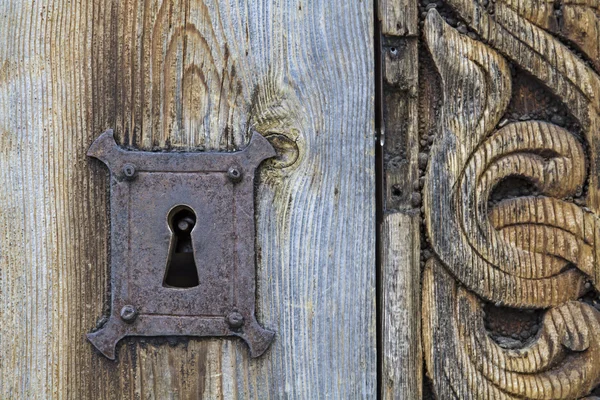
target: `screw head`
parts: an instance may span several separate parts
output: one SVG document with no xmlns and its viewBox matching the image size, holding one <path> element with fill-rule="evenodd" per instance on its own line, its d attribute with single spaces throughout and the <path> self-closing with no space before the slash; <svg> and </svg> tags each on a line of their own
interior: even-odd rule
<svg viewBox="0 0 600 400">
<path fill-rule="evenodd" d="M 234 311 L 227 315 L 227 316 L 226 320 L 229 326 L 234 329 L 242 327 L 244 323 L 244 319 L 242 315 L 238 312 Z"/>
<path fill-rule="evenodd" d="M 126 179 L 130 180 L 136 177 L 136 167 L 134 164 L 128 163 L 123 166 L 123 175 L 124 175 Z"/>
<path fill-rule="evenodd" d="M 228 169 L 227 174 L 228 178 L 233 182 L 237 182 L 241 181 L 243 176 L 242 172 L 239 168 L 235 166 L 232 166 Z"/>
<path fill-rule="evenodd" d="M 120 315 L 122 320 L 128 323 L 132 323 L 137 317 L 138 315 L 137 311 L 135 307 L 131 305 L 125 305 L 121 310 L 121 311 Z"/>
</svg>

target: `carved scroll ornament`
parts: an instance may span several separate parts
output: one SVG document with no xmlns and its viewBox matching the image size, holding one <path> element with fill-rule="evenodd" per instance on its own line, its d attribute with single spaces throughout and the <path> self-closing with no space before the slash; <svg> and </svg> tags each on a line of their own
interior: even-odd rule
<svg viewBox="0 0 600 400">
<path fill-rule="evenodd" d="M 589 40 L 582 39 L 572 21 L 559 27 L 553 21 L 543 0 L 500 0 L 483 4 L 469 0 L 448 0 L 450 5 L 483 40 L 476 41 L 450 27 L 434 9 L 429 12 L 425 22 L 425 40 L 441 79 L 443 103 L 439 134 L 431 151 L 424 192 L 425 216 L 428 236 L 436 257 L 428 260 L 423 281 L 424 343 L 428 371 L 438 398 L 513 399 L 569 399 L 586 397 L 600 382 L 600 311 L 578 299 L 589 290 L 599 288 L 600 202 L 598 178 L 600 79 L 595 71 L 546 30 L 589 47 Z M 533 76 L 562 101 L 583 128 L 583 139 L 568 130 L 545 121 L 519 121 L 498 127 L 511 99 L 512 85 L 509 61 Z M 520 348 L 505 348 L 491 338 L 484 325 L 483 301 L 500 306 L 546 310 L 540 328 L 530 343 Z M 521 196 L 490 203 L 490 195 L 499 183 L 510 177 L 518 177 L 529 182 L 540 194 Z M 565 7 L 575 9 L 574 1 L 565 1 Z M 585 207 L 572 201 L 582 197 Z"/>
</svg>

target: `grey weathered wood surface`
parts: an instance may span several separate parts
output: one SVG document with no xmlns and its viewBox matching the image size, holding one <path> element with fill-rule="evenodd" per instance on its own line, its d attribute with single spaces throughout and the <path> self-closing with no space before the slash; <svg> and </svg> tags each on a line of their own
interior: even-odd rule
<svg viewBox="0 0 600 400">
<path fill-rule="evenodd" d="M 383 208 L 385 212 L 409 209 L 419 205 L 420 197 L 418 183 L 419 178 L 418 159 L 419 150 L 418 119 L 418 37 L 418 6 L 416 0 L 382 0 L 377 3 L 380 21 L 381 61 L 381 141 L 383 148 Z"/>
<path fill-rule="evenodd" d="M 419 10 L 417 1 L 407 0 L 379 0 L 377 4 L 378 6 L 378 17 L 381 22 L 382 35 L 403 36 L 418 36 L 418 18 Z"/>
<path fill-rule="evenodd" d="M 418 212 L 396 213 L 385 215 L 381 230 L 382 240 L 381 293 L 382 315 L 381 325 L 382 333 L 382 399 L 420 399 L 422 395 L 422 377 L 423 359 L 420 335 L 421 330 L 420 251 L 420 216 Z"/>
<path fill-rule="evenodd" d="M 381 32 L 381 108 L 382 112 L 381 131 L 383 159 L 383 220 L 380 229 L 381 243 L 380 247 L 381 263 L 379 267 L 380 281 L 381 349 L 381 382 L 380 393 L 383 399 L 419 399 L 422 395 L 422 359 L 420 325 L 420 213 L 418 95 L 418 3 L 413 0 L 381 0 L 378 4 Z"/>
<path fill-rule="evenodd" d="M 56 399 L 317 398 L 374 398 L 376 393 L 375 252 L 372 2 L 296 1 L 102 0 L 24 2 L 11 0 L 0 2 L 0 233 L 0 398 Z M 122 145 L 146 149 L 236 149 L 244 146 L 251 126 L 272 139 L 282 156 L 262 169 L 256 202 L 257 210 L 258 320 L 278 333 L 271 349 L 259 360 L 250 360 L 243 342 L 231 339 L 167 341 L 128 339 L 120 346 L 118 362 L 111 362 L 94 352 L 84 338 L 108 304 L 108 258 L 107 171 L 98 163 L 85 157 L 86 148 L 101 131 L 113 126 Z"/>
</svg>

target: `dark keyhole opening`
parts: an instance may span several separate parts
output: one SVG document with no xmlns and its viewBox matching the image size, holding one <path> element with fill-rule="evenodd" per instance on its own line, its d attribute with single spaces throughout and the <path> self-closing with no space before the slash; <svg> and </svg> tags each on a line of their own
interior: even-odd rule
<svg viewBox="0 0 600 400">
<path fill-rule="evenodd" d="M 194 253 L 192 243 L 191 233 L 196 223 L 196 215 L 189 207 L 181 207 L 173 213 L 169 220 L 170 227 L 173 233 L 169 258 L 165 275 L 163 286 L 179 288 L 187 288 L 194 287 L 199 285 L 199 280 L 198 273 L 194 258 Z"/>
</svg>

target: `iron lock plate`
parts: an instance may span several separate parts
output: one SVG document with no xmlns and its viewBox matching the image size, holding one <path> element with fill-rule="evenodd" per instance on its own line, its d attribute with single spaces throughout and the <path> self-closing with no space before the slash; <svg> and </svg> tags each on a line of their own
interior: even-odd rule
<svg viewBox="0 0 600 400">
<path fill-rule="evenodd" d="M 263 160 L 276 156 L 273 147 L 262 135 L 254 133 L 248 146 L 241 151 L 233 153 L 189 152 L 156 152 L 130 151 L 120 148 L 114 140 L 113 131 L 109 130 L 98 137 L 86 154 L 105 163 L 110 170 L 111 258 L 111 311 L 108 321 L 101 329 L 86 335 L 91 343 L 109 359 L 115 359 L 116 343 L 125 336 L 238 336 L 247 343 L 252 357 L 260 356 L 267 349 L 275 333 L 260 327 L 255 316 L 255 251 L 254 186 L 255 170 Z M 185 256 L 188 251 L 197 273 L 192 285 L 178 286 L 168 281 L 167 274 L 174 257 Z M 175 250 L 187 238 L 187 250 Z M 174 216 L 183 215 L 180 220 L 174 221 Z"/>
</svg>

